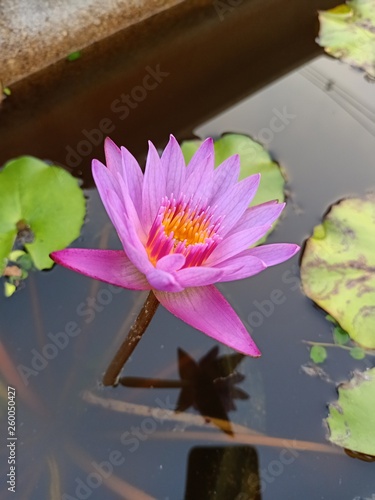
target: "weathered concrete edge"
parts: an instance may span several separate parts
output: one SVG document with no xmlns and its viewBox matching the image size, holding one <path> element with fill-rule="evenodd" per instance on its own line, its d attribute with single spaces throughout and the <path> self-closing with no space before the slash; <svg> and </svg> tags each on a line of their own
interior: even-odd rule
<svg viewBox="0 0 375 500">
<path fill-rule="evenodd" d="M 29 25 L 29 29 L 17 21 L 17 14 L 21 9 L 22 0 L 12 0 L 10 5 L 6 0 L 0 4 L 0 80 L 4 86 L 8 86 L 64 58 L 69 54 L 82 49 L 119 31 L 153 16 L 186 0 L 154 0 L 151 5 L 147 0 L 143 0 L 130 2 L 126 0 L 114 2 L 110 10 L 97 0 L 88 0 L 82 5 L 68 5 L 70 11 L 59 16 L 59 25 L 55 25 L 53 16 L 49 16 L 48 10 L 34 25 Z M 74 8 L 79 19 L 74 19 Z M 65 7 L 69 2 L 65 2 Z"/>
</svg>

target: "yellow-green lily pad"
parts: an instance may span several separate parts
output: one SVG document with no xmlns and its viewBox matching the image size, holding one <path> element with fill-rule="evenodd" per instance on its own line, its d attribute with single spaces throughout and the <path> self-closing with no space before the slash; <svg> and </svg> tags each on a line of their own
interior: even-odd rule
<svg viewBox="0 0 375 500">
<path fill-rule="evenodd" d="M 327 53 L 353 66 L 363 69 L 369 77 L 375 78 L 375 0 L 353 0 L 326 11 L 319 12 L 320 30 L 318 41 L 319 45 L 323 47 Z"/>
<path fill-rule="evenodd" d="M 308 239 L 302 258 L 301 267 L 301 278 L 303 289 L 306 295 L 332 316 L 354 341 L 367 348 L 375 349 L 375 198 L 369 197 L 364 199 L 346 199 L 333 206 L 320 225 L 315 227 L 313 236 Z"/>
<path fill-rule="evenodd" d="M 368 455 L 375 456 L 375 368 L 362 372 L 356 372 L 350 381 L 340 385 L 338 389 L 339 398 L 337 402 L 329 406 L 329 415 L 327 419 L 327 423 L 330 431 L 329 440 L 333 443 L 344 448 L 364 454 Z"/>
<path fill-rule="evenodd" d="M 240 158 L 240 173 L 239 180 L 254 174 L 261 173 L 261 178 L 260 185 L 256 194 L 250 205 L 256 205 L 273 200 L 277 200 L 282 203 L 285 199 L 284 190 L 285 180 L 278 164 L 273 162 L 268 152 L 264 149 L 262 145 L 254 141 L 249 137 L 244 134 L 224 134 L 220 139 L 214 141 L 215 161 L 215 167 L 219 165 L 229 157 L 238 154 Z M 198 140 L 189 140 L 182 143 L 181 147 L 187 164 L 203 141 Z M 262 238 L 257 244 L 264 242 L 266 238 Z"/>
<path fill-rule="evenodd" d="M 78 184 L 77 179 L 60 167 L 51 166 L 36 158 L 28 156 L 24 156 L 8 162 L 0 172 L 0 277 L 5 267 L 8 257 L 17 239 L 21 241 L 33 260 L 34 266 L 38 269 L 46 269 L 52 267 L 53 263 L 49 256 L 50 252 L 59 249 L 63 249 L 79 236 L 85 213 L 85 201 L 83 193 Z"/>
</svg>

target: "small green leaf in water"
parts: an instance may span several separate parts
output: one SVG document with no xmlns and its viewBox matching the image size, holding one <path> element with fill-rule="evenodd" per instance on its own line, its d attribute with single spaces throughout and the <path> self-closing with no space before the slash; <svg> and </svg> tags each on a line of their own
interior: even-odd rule
<svg viewBox="0 0 375 500">
<path fill-rule="evenodd" d="M 313 362 L 317 364 L 323 363 L 326 360 L 327 356 L 327 352 L 325 348 L 325 347 L 318 345 L 313 345 L 310 350 L 310 357 Z"/>
<path fill-rule="evenodd" d="M 350 9 L 349 5 L 343 4 L 341 4 L 329 10 L 329 13 L 332 14 L 340 16 L 344 18 L 346 18 L 351 17 L 353 13 L 351 7 Z"/>
<path fill-rule="evenodd" d="M 353 0 L 327 11 L 322 11 L 319 13 L 320 29 L 318 44 L 324 48 L 327 53 L 353 66 L 358 67 L 364 70 L 370 78 L 375 78 L 375 4 L 374 0 Z"/>
<path fill-rule="evenodd" d="M 335 327 L 333 331 L 334 342 L 339 345 L 345 345 L 350 339 L 350 337 L 347 332 L 337 325 Z"/>
<path fill-rule="evenodd" d="M 13 294 L 16 290 L 16 286 L 15 285 L 11 283 L 6 281 L 4 284 L 4 294 L 7 298 L 13 295 Z"/>
<path fill-rule="evenodd" d="M 25 255 L 20 256 L 16 261 L 19 266 L 23 269 L 28 271 L 32 269 L 33 268 L 33 264 L 32 259 L 30 255 L 26 253 L 23 254 Z"/>
<path fill-rule="evenodd" d="M 347 449 L 369 455 L 375 456 L 375 368 L 362 372 L 356 372 L 354 376 L 349 382 L 340 385 L 338 389 L 339 397 L 337 403 L 329 405 L 329 414 L 327 421 L 330 432 L 329 440 L 337 445 Z"/>
<path fill-rule="evenodd" d="M 85 201 L 83 193 L 74 177 L 60 167 L 51 166 L 33 157 L 25 156 L 9 161 L 0 172 L 0 275 L 2 274 L 14 245 L 18 243 L 26 249 L 37 269 L 46 269 L 52 267 L 53 263 L 49 256 L 50 252 L 64 248 L 79 236 L 85 213 Z M 25 268 L 30 264 L 25 264 Z"/>
<path fill-rule="evenodd" d="M 261 178 L 260 185 L 256 194 L 250 205 L 257 205 L 272 200 L 285 201 L 284 190 L 285 181 L 280 168 L 271 158 L 267 151 L 258 143 L 254 141 L 249 137 L 241 134 L 234 134 L 230 133 L 224 135 L 219 139 L 214 142 L 215 160 L 215 168 L 229 157 L 238 154 L 240 158 L 240 173 L 239 180 L 254 174 L 261 173 Z M 187 164 L 203 141 L 199 140 L 191 140 L 182 142 L 181 148 Z M 265 237 L 256 244 L 263 243 L 266 239 Z"/>
<path fill-rule="evenodd" d="M 362 348 L 358 347 L 354 347 L 350 350 L 350 354 L 354 359 L 359 360 L 365 358 L 366 354 Z"/>
<path fill-rule="evenodd" d="M 77 51 L 73 52 L 67 56 L 67 60 L 71 62 L 76 60 L 80 58 L 81 58 L 81 53 L 80 51 Z"/>
<path fill-rule="evenodd" d="M 375 348 L 375 258 L 374 250 L 375 246 L 375 199 L 370 196 L 364 199 L 346 199 L 333 206 L 322 222 L 325 233 L 324 238 L 318 238 L 314 235 L 307 240 L 301 264 L 301 281 L 305 294 L 331 315 L 350 336 L 354 340 L 364 347 L 371 349 Z"/>
<path fill-rule="evenodd" d="M 11 252 L 8 257 L 8 260 L 13 262 L 17 262 L 17 260 L 26 255 L 27 255 L 25 251 L 21 250 L 15 250 Z"/>
<path fill-rule="evenodd" d="M 31 256 L 29 254 L 25 254 L 25 255 L 21 257 L 17 260 L 17 264 L 24 270 L 26 271 L 30 271 L 33 267 L 33 264 Z"/>
<path fill-rule="evenodd" d="M 336 320 L 330 315 L 328 313 L 325 317 L 326 320 L 332 323 L 337 324 Z"/>
<path fill-rule="evenodd" d="M 3 92 L 6 96 L 10 96 L 11 94 L 11 89 L 8 87 L 3 87 Z"/>
</svg>

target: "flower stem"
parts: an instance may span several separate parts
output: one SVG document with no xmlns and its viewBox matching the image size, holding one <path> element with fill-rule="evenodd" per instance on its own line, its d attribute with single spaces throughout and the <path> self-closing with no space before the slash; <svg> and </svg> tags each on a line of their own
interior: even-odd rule
<svg viewBox="0 0 375 500">
<path fill-rule="evenodd" d="M 116 385 L 119 374 L 126 362 L 131 355 L 147 328 L 158 307 L 159 302 L 153 292 L 151 290 L 138 316 L 131 327 L 127 336 L 106 371 L 103 378 L 103 384 L 106 386 L 112 386 Z"/>
</svg>

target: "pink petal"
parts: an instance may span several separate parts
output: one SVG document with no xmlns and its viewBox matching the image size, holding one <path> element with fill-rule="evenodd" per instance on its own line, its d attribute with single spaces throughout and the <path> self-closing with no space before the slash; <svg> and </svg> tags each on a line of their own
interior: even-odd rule
<svg viewBox="0 0 375 500">
<path fill-rule="evenodd" d="M 153 268 L 147 273 L 146 277 L 149 283 L 154 290 L 154 291 L 175 292 L 179 292 L 183 290 L 183 288 L 177 280 L 175 275 L 177 273 L 171 273 L 157 268 Z"/>
<path fill-rule="evenodd" d="M 221 198 L 217 200 L 215 209 L 216 213 L 225 215 L 220 232 L 223 235 L 227 234 L 242 216 L 256 193 L 260 182 L 260 174 L 255 174 L 244 179 L 227 190 L 227 192 L 221 196 Z"/>
<path fill-rule="evenodd" d="M 119 237 L 124 248 L 125 253 L 138 270 L 145 274 L 153 268 L 145 248 L 142 243 L 139 235 L 136 230 L 134 223 L 127 215 L 120 202 L 116 194 L 112 191 L 107 191 L 105 194 L 108 204 L 108 209 Z"/>
<path fill-rule="evenodd" d="M 217 247 L 208 258 L 206 262 L 208 266 L 216 266 L 218 263 L 223 262 L 232 257 L 242 252 L 255 243 L 267 233 L 271 226 L 261 226 L 232 234 L 221 241 Z"/>
<path fill-rule="evenodd" d="M 180 284 L 185 288 L 191 287 L 202 286 L 213 284 L 219 282 L 224 273 L 222 269 L 213 268 L 201 266 L 197 266 L 195 267 L 190 267 L 178 270 L 176 274 L 177 279 Z"/>
<path fill-rule="evenodd" d="M 99 162 L 94 159 L 93 168 L 93 173 L 99 190 L 98 182 L 105 185 L 105 190 L 111 189 L 108 184 L 108 178 L 112 183 L 113 187 L 119 198 L 122 201 L 126 211 L 131 220 L 134 220 L 138 232 L 144 232 L 140 222 L 139 215 L 141 214 L 142 186 L 143 175 L 139 166 L 135 159 L 127 150 L 121 151 L 112 140 L 107 137 L 105 141 L 105 150 L 107 165 L 107 169 Z M 101 197 L 108 213 L 106 200 Z M 143 234 L 143 240 L 147 236 Z"/>
<path fill-rule="evenodd" d="M 185 256 L 180 253 L 175 253 L 177 254 L 173 254 L 167 255 L 158 260 L 156 264 L 156 268 L 168 272 L 173 272 L 179 270 L 184 265 L 186 260 Z"/>
<path fill-rule="evenodd" d="M 166 183 L 165 174 L 158 154 L 153 144 L 149 141 L 149 150 L 147 158 L 143 183 L 142 202 L 142 223 L 146 233 L 149 231 L 159 209 L 163 198 L 166 193 Z"/>
<path fill-rule="evenodd" d="M 261 226 L 271 224 L 279 217 L 285 206 L 285 203 L 280 203 L 280 204 L 275 201 L 271 201 L 252 207 L 248 208 L 240 219 L 235 225 L 232 229 L 227 235 L 228 236 L 233 233 L 248 229 L 255 226 Z"/>
<path fill-rule="evenodd" d="M 120 186 L 115 179 L 110 171 L 99 161 L 94 159 L 92 162 L 92 172 L 96 186 L 103 204 L 113 224 L 116 226 L 113 215 L 113 211 L 107 195 L 108 192 L 114 192 L 121 201 L 122 197 L 122 194 Z"/>
<path fill-rule="evenodd" d="M 143 244 L 146 244 L 147 236 L 145 232 L 139 216 L 140 212 L 138 212 L 133 202 L 133 198 L 130 194 L 129 190 L 126 184 L 126 179 L 119 174 L 115 174 L 116 176 L 115 178 L 120 189 L 121 195 L 119 197 L 122 203 L 122 205 L 127 216 L 132 222 L 139 237 L 139 238 Z"/>
<path fill-rule="evenodd" d="M 143 274 L 139 272 L 131 262 L 123 251 L 105 250 L 99 250 L 76 248 L 71 248 L 51 253 L 50 256 L 55 262 L 67 268 L 93 278 L 124 288 L 135 290 L 147 290 L 151 288 Z"/>
<path fill-rule="evenodd" d="M 212 138 L 207 138 L 200 146 L 191 159 L 187 166 L 187 170 L 186 172 L 188 177 L 197 172 L 202 172 L 202 165 L 205 165 L 205 168 L 213 170 L 214 166 L 214 147 Z M 207 163 L 207 158 L 209 160 Z"/>
<path fill-rule="evenodd" d="M 154 292 L 157 298 L 163 306 L 173 314 L 195 328 L 203 332 L 218 341 L 238 351 L 251 356 L 257 357 L 261 354 L 259 350 L 235 312 L 227 301 L 213 285 L 202 287 L 188 288 L 181 292 L 177 293 L 169 293 L 157 291 Z"/>
<path fill-rule="evenodd" d="M 222 282 L 232 281 L 240 279 L 244 279 L 255 275 L 261 272 L 267 268 L 267 265 L 259 258 L 248 255 L 245 256 L 237 256 L 230 259 L 222 263 L 217 265 L 217 269 L 218 268 L 223 270 L 223 275 L 219 281 Z"/>
<path fill-rule="evenodd" d="M 166 195 L 170 197 L 173 193 L 174 197 L 180 197 L 182 187 L 185 181 L 186 171 L 186 167 L 184 158 L 180 147 L 177 141 L 173 135 L 171 135 L 168 144 L 162 154 L 161 160 L 166 178 Z"/>
<path fill-rule="evenodd" d="M 295 244 L 282 243 L 280 244 L 269 244 L 261 246 L 247 250 L 247 255 L 256 257 L 260 259 L 268 266 L 272 266 L 278 264 L 287 260 L 294 256 L 301 248 Z"/>
<path fill-rule="evenodd" d="M 212 186 L 212 181 L 213 171 L 209 168 L 205 168 L 210 164 L 210 159 L 209 157 L 204 160 L 202 164 L 202 170 L 194 172 L 186 181 L 182 188 L 182 191 L 186 199 L 191 199 L 191 204 L 197 203 L 199 205 L 206 205 L 210 197 L 211 190 Z"/>
<path fill-rule="evenodd" d="M 218 199 L 220 199 L 222 195 L 228 191 L 231 187 L 237 183 L 240 171 L 240 160 L 239 155 L 234 155 L 226 160 L 222 163 L 214 170 L 213 185 L 211 193 L 211 198 L 209 202 L 211 206 L 215 205 Z"/>
<path fill-rule="evenodd" d="M 106 161 L 107 168 L 113 173 L 119 172 L 121 175 L 123 170 L 122 165 L 122 159 L 121 152 L 117 145 L 108 137 L 105 140 L 104 145 Z"/>
<path fill-rule="evenodd" d="M 141 218 L 142 210 L 142 193 L 143 177 L 143 173 L 137 161 L 134 157 L 125 147 L 121 147 L 122 162 L 123 168 L 123 174 L 126 181 L 127 188 L 138 214 Z"/>
</svg>

